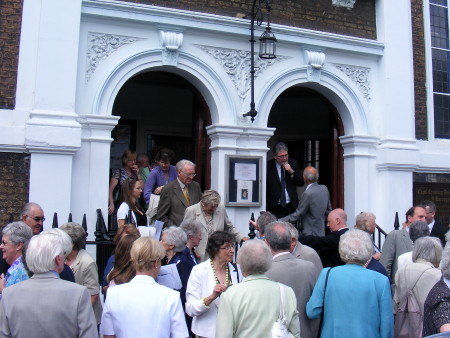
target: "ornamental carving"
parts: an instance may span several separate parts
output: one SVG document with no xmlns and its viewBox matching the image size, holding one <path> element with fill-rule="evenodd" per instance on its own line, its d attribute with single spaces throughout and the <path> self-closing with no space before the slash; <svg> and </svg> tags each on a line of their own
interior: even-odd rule
<svg viewBox="0 0 450 338">
<path fill-rule="evenodd" d="M 177 66 L 178 60 L 179 50 L 182 44 L 183 40 L 183 33 L 179 32 L 170 31 L 166 31 L 160 30 L 160 34 L 162 49 L 163 49 L 162 54 L 163 65 L 170 65 Z"/>
<path fill-rule="evenodd" d="M 323 66 L 325 62 L 325 55 L 323 52 L 317 51 L 305 50 L 305 52 L 308 64 L 307 72 L 308 80 L 309 81 L 319 82 L 320 81 L 321 71 Z"/>
<path fill-rule="evenodd" d="M 104 60 L 111 54 L 113 53 L 121 47 L 137 41 L 144 40 L 141 38 L 132 37 L 109 34 L 88 32 L 87 54 L 86 79 L 86 83 L 88 82 L 98 66 Z"/>
<path fill-rule="evenodd" d="M 348 65 L 339 64 L 335 64 L 335 67 L 341 71 L 354 82 L 359 90 L 363 95 L 368 102 L 371 98 L 370 95 L 370 84 L 369 82 L 370 68 L 352 66 Z"/>
<path fill-rule="evenodd" d="M 344 7 L 350 9 L 352 9 L 353 8 L 356 1 L 357 0 L 332 0 L 332 5 L 338 7 Z"/>
<path fill-rule="evenodd" d="M 242 105 L 250 91 L 251 78 L 250 69 L 250 52 L 241 50 L 220 48 L 200 45 L 195 46 L 199 48 L 211 56 L 223 67 L 230 78 L 233 82 L 238 92 Z M 279 56 L 275 59 L 261 59 L 255 52 L 254 66 L 255 72 L 254 76 L 255 81 L 259 75 L 269 67 L 277 63 L 289 58 L 284 56 Z"/>
</svg>

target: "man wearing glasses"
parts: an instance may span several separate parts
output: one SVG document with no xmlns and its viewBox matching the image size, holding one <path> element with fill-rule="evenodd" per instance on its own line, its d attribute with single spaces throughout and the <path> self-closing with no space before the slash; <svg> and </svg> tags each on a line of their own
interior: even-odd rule
<svg viewBox="0 0 450 338">
<path fill-rule="evenodd" d="M 173 225 L 179 226 L 183 220 L 186 208 L 199 202 L 202 192 L 199 184 L 193 180 L 196 175 L 195 172 L 195 164 L 187 160 L 181 160 L 176 165 L 178 175 L 177 179 L 167 184 L 161 192 L 156 219 L 164 222 L 164 228 Z"/>
<path fill-rule="evenodd" d="M 43 210 L 40 205 L 36 203 L 30 202 L 25 205 L 22 210 L 20 216 L 22 221 L 28 225 L 31 229 L 34 235 L 39 234 L 43 229 L 43 223 L 45 219 Z"/>
<path fill-rule="evenodd" d="M 272 213 L 278 218 L 286 216 L 294 212 L 298 204 L 298 198 L 296 188 L 296 186 L 303 186 L 304 183 L 301 171 L 300 171 L 297 163 L 294 159 L 290 159 L 288 153 L 288 149 L 285 143 L 279 142 L 273 146 L 273 159 L 268 161 L 267 167 L 266 184 L 266 210 Z"/>
</svg>

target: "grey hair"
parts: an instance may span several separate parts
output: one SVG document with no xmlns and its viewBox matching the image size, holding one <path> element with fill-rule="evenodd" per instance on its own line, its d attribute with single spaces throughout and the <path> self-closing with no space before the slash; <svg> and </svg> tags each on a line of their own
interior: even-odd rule
<svg viewBox="0 0 450 338">
<path fill-rule="evenodd" d="M 269 224 L 277 220 L 277 219 L 274 215 L 269 212 L 265 212 L 259 216 L 256 223 L 258 224 L 260 234 L 265 234 L 265 227 Z"/>
<path fill-rule="evenodd" d="M 20 216 L 21 217 L 28 214 L 31 211 L 32 207 L 35 207 L 41 210 L 43 210 L 41 206 L 38 204 L 33 202 L 29 202 L 24 205 L 21 211 Z"/>
<path fill-rule="evenodd" d="M 373 213 L 369 212 L 362 212 L 356 216 L 354 229 L 358 229 L 367 232 L 372 229 L 370 229 L 369 224 L 376 222 L 375 221 L 376 217 Z"/>
<path fill-rule="evenodd" d="M 170 245 L 174 245 L 176 250 L 174 251 L 179 252 L 183 251 L 186 246 L 187 240 L 187 235 L 184 231 L 184 230 L 179 227 L 175 226 L 169 226 L 171 227 L 165 229 L 163 232 L 166 236 L 166 243 Z"/>
<path fill-rule="evenodd" d="M 2 231 L 2 234 L 8 236 L 14 245 L 18 245 L 19 243 L 23 243 L 25 244 L 30 240 L 33 235 L 31 228 L 25 223 L 20 221 L 16 222 L 9 223 Z"/>
<path fill-rule="evenodd" d="M 176 163 L 176 168 L 177 172 L 179 172 L 183 170 L 184 166 L 189 165 L 193 166 L 195 169 L 195 164 L 189 160 L 183 159 Z"/>
<path fill-rule="evenodd" d="M 264 241 L 258 240 L 249 240 L 245 241 L 243 245 L 238 252 L 237 257 L 237 262 L 240 266 L 242 272 L 244 276 L 247 276 L 255 274 L 263 274 L 271 268 L 273 259 L 269 248 Z"/>
<path fill-rule="evenodd" d="M 53 228 L 46 231 L 46 233 L 50 234 L 54 234 L 61 237 L 61 241 L 63 245 L 64 251 L 64 257 L 65 257 L 72 251 L 73 245 L 72 239 L 70 237 L 66 232 L 58 228 Z"/>
<path fill-rule="evenodd" d="M 276 252 L 285 251 L 289 251 L 292 239 L 291 233 L 289 229 L 288 223 L 280 221 L 276 221 L 267 225 L 265 235 L 266 240 L 269 244 L 271 249 Z"/>
<path fill-rule="evenodd" d="M 221 201 L 221 197 L 219 193 L 217 191 L 213 190 L 207 190 L 202 194 L 200 202 L 204 206 L 217 206 L 219 205 Z"/>
<path fill-rule="evenodd" d="M 273 155 L 277 155 L 280 151 L 285 150 L 283 151 L 288 151 L 288 149 L 287 145 L 283 142 L 279 142 L 275 144 L 272 149 Z"/>
<path fill-rule="evenodd" d="M 309 169 L 313 167 L 306 167 L 303 172 L 303 176 L 305 176 L 309 182 L 313 183 L 318 181 L 319 175 L 317 169 L 315 173 L 310 171 L 311 170 Z"/>
<path fill-rule="evenodd" d="M 431 213 L 432 212 L 436 212 L 436 205 L 433 201 L 429 200 L 424 200 L 426 201 L 423 201 L 418 205 L 424 208 L 429 207 Z"/>
<path fill-rule="evenodd" d="M 369 234 L 364 231 L 355 229 L 348 231 L 341 236 L 339 244 L 339 253 L 342 260 L 346 263 L 353 263 L 363 265 L 368 262 L 372 255 L 373 251 L 373 244 L 370 238 Z"/>
<path fill-rule="evenodd" d="M 194 220 L 189 220 L 187 221 L 183 221 L 180 226 L 181 230 L 182 228 L 186 234 L 188 239 L 194 237 L 198 236 L 201 232 L 202 224 L 200 221 Z"/>
<path fill-rule="evenodd" d="M 296 238 L 294 239 L 298 240 L 299 234 L 299 233 L 296 227 L 290 223 L 288 222 L 287 222 L 290 233 L 292 238 Z"/>
<path fill-rule="evenodd" d="M 26 263 L 30 271 L 34 273 L 44 273 L 55 269 L 55 258 L 58 256 L 64 256 L 64 244 L 62 235 L 47 231 L 45 231 L 40 234 L 33 237 L 32 238 L 29 243 L 26 252 Z"/>
<path fill-rule="evenodd" d="M 443 251 L 442 256 L 440 267 L 442 274 L 446 279 L 450 279 L 450 246 L 447 246 L 447 244 Z"/>
<path fill-rule="evenodd" d="M 433 264 L 439 263 L 441 259 L 442 255 L 442 247 L 441 243 L 439 239 L 434 237 L 427 236 L 419 238 L 414 244 L 414 247 L 412 255 L 413 262 L 418 262 L 422 261 L 429 262 Z"/>
<path fill-rule="evenodd" d="M 411 223 L 409 231 L 409 236 L 413 243 L 419 238 L 423 237 L 428 236 L 430 235 L 430 231 L 429 227 L 427 223 L 423 221 L 415 221 Z"/>
<path fill-rule="evenodd" d="M 85 244 L 86 237 L 86 233 L 82 226 L 77 223 L 73 222 L 69 222 L 60 226 L 59 228 L 67 233 L 71 239 L 73 243 L 73 250 L 78 251 L 79 251 L 84 248 Z"/>
</svg>

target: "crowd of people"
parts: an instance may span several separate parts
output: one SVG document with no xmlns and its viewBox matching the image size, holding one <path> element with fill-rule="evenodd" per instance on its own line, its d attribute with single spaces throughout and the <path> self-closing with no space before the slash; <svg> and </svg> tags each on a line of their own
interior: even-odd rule
<svg viewBox="0 0 450 338">
<path fill-rule="evenodd" d="M 214 190 L 202 191 L 195 180 L 195 164 L 183 159 L 173 166 L 173 152 L 164 148 L 157 154 L 155 166 L 150 171 L 148 157 L 127 150 L 122 157 L 123 167 L 113 172 L 109 194 L 109 213 L 117 218 L 118 230 L 114 240 L 114 252 L 107 262 L 101 285 L 96 263 L 85 249 L 86 233 L 79 224 L 69 222 L 56 229 L 43 231 L 44 211 L 37 203 L 25 204 L 18 221 L 6 225 L 2 230 L 0 269 L 0 337 L 28 337 L 32 336 L 65 337 L 234 337 L 419 337 L 450 331 L 450 247 L 444 235 L 447 229 L 435 220 L 436 207 L 432 201 L 426 201 L 409 209 L 402 229 L 388 234 L 381 248 L 376 246 L 371 237 L 376 228 L 376 216 L 370 212 L 360 212 L 349 229 L 346 211 L 339 208 L 331 210 L 328 189 L 318 184 L 318 169 L 308 166 L 300 173 L 297 163 L 288 157 L 288 148 L 282 142 L 273 148 L 274 159 L 268 163 L 268 177 L 271 193 L 270 209 L 251 222 L 256 229 L 256 238 L 251 240 L 236 229 L 228 217 L 220 195 Z M 150 226 L 155 219 L 165 223 L 160 238 L 140 234 L 139 226 Z M 178 287 L 163 286 L 163 271 L 176 271 L 179 281 Z M 305 192 L 299 199 L 291 193 L 299 186 L 304 186 Z"/>
</svg>

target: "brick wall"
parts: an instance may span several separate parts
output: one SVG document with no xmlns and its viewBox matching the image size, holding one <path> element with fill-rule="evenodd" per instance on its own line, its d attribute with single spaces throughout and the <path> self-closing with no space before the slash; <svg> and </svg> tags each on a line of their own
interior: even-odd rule
<svg viewBox="0 0 450 338">
<path fill-rule="evenodd" d="M 376 29 L 375 0 L 357 0 L 353 9 L 332 6 L 332 0 L 271 0 L 272 7 L 271 16 L 271 21 L 277 23 L 285 25 L 352 36 L 371 39 L 376 39 Z M 125 2 L 139 3 L 215 14 L 234 17 L 241 17 L 251 12 L 252 0 L 128 0 Z"/>
<path fill-rule="evenodd" d="M 425 140 L 428 139 L 427 118 L 427 103 L 426 80 L 426 75 L 425 71 L 426 67 L 425 60 L 424 22 L 423 13 L 422 0 L 411 0 L 412 22 L 413 46 L 414 78 L 415 111 L 415 125 L 416 139 L 421 139 Z"/>
<path fill-rule="evenodd" d="M 14 109 L 15 105 L 15 97 L 17 77 L 17 72 L 20 34 L 22 10 L 22 0 L 0 0 L 0 109 Z"/>
<path fill-rule="evenodd" d="M 19 213 L 24 204 L 28 202 L 29 190 L 29 184 L 30 154 L 9 153 L 0 153 L 0 227 L 2 227 L 8 223 L 10 215 L 14 214 L 14 220 L 18 220 Z"/>
</svg>

